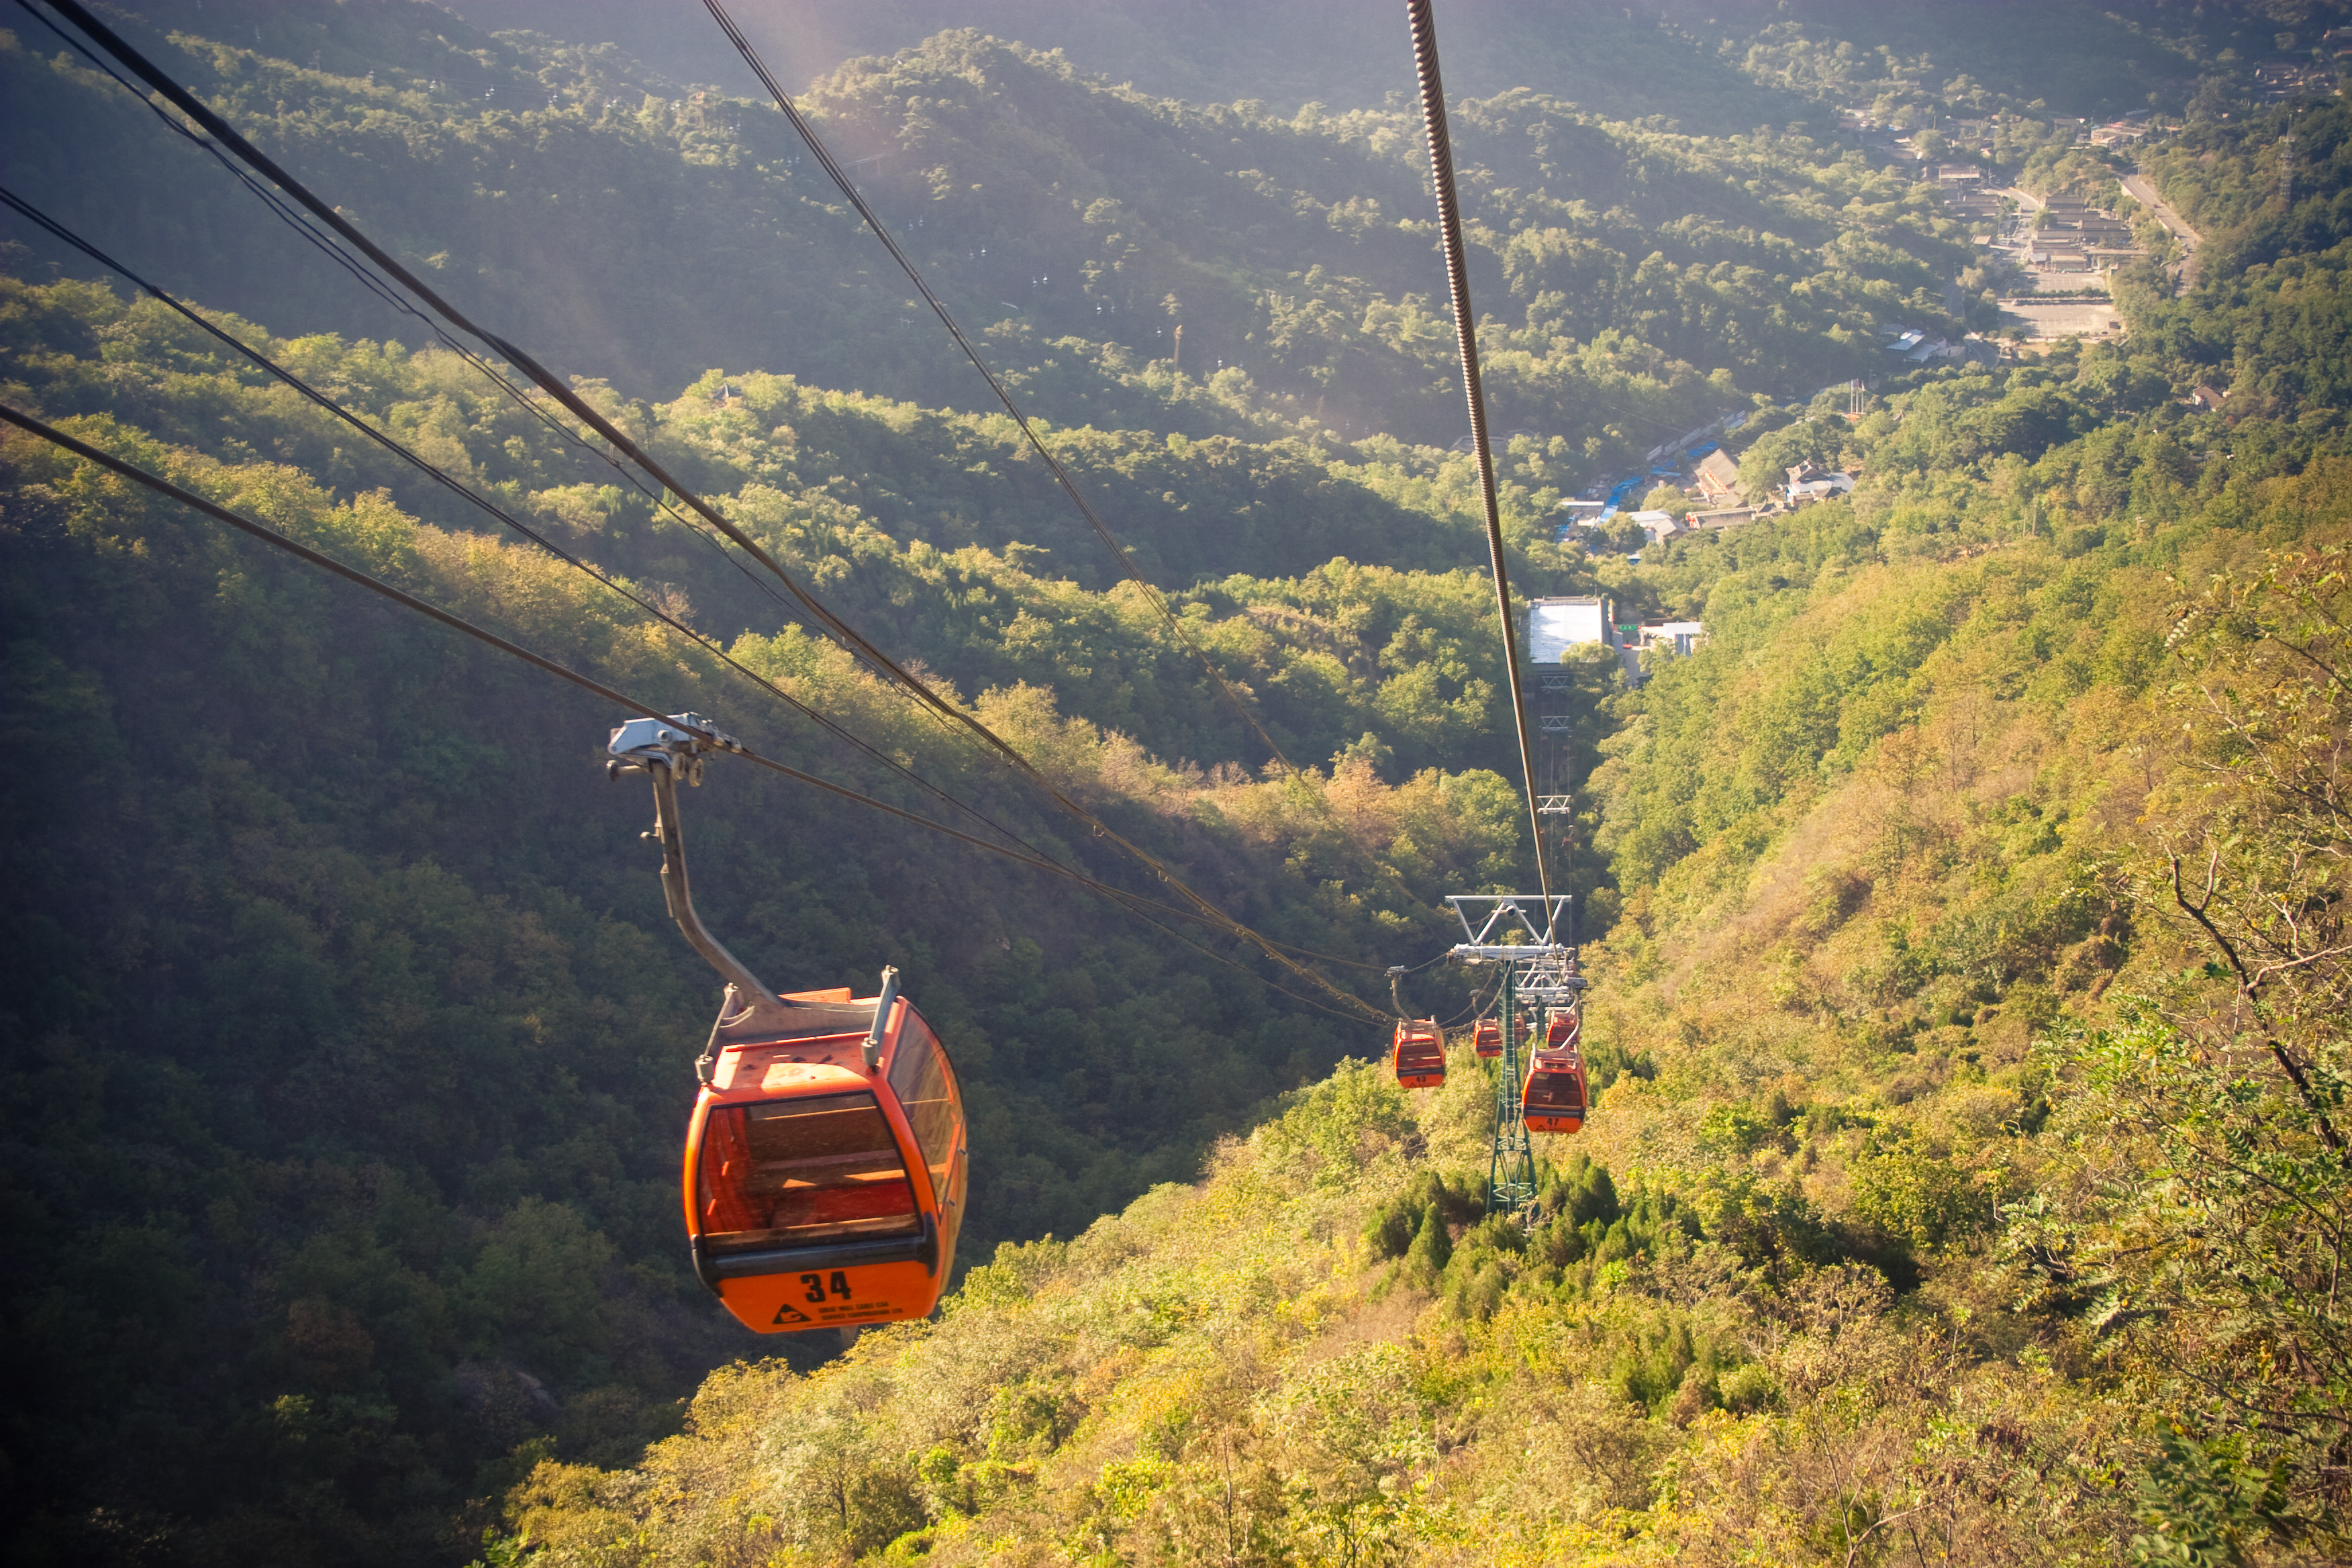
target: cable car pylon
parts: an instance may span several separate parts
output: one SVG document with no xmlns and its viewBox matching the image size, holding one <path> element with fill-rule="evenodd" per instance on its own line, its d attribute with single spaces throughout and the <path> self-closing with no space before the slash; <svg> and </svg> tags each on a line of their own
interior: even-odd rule
<svg viewBox="0 0 2352 1568">
<path fill-rule="evenodd" d="M 1503 964 L 1498 1005 L 1500 1033 L 1486 1209 L 1489 1215 L 1514 1215 L 1531 1205 L 1538 1195 L 1528 1117 L 1531 1104 L 1544 1131 L 1574 1131 L 1581 1125 L 1584 1100 L 1580 1056 L 1576 1053 L 1586 981 L 1580 973 L 1570 895 L 1452 895 L 1447 900 L 1462 923 L 1465 940 L 1449 950 L 1449 960 L 1467 965 Z M 1575 1057 L 1575 1126 L 1565 1125 L 1548 1103 L 1559 1052 L 1549 1038 L 1522 1064 L 1521 1046 L 1541 1024 L 1549 1037 L 1564 1020 L 1569 1056 Z"/>
</svg>

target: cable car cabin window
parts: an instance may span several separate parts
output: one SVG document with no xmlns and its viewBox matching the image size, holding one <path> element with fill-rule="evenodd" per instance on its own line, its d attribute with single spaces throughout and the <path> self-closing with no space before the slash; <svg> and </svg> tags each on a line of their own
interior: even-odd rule
<svg viewBox="0 0 2352 1568">
<path fill-rule="evenodd" d="M 715 1253 L 785 1247 L 847 1237 L 915 1233 L 920 1226 L 914 1193 L 897 1142 L 873 1095 L 858 1092 L 772 1103 L 715 1107 L 709 1111 L 699 1161 L 698 1185 L 706 1243 Z"/>
<path fill-rule="evenodd" d="M 1530 1074 L 1523 1100 L 1524 1107 L 1580 1114 L 1584 1109 L 1583 1085 L 1580 1075 L 1571 1068 L 1539 1063 Z"/>
<path fill-rule="evenodd" d="M 943 1050 L 922 1019 L 909 1008 L 904 1016 L 890 1070 L 890 1082 L 929 1167 L 936 1201 L 943 1205 L 961 1121 L 953 1076 Z"/>
</svg>

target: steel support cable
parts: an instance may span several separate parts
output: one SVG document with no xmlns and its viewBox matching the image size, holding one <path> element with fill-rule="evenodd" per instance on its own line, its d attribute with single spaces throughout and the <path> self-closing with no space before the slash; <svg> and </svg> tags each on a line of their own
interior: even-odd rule
<svg viewBox="0 0 2352 1568">
<path fill-rule="evenodd" d="M 1491 1005 L 1499 990 L 1501 979 L 1499 973 L 1483 995 L 1474 993 L 1473 999 L 1466 1009 L 1452 1016 L 1443 1022 L 1442 1027 L 1451 1028 L 1461 1023 L 1479 1017 Z"/>
<path fill-rule="evenodd" d="M 599 451 L 568 426 L 550 414 L 545 406 L 460 338 L 379 279 L 336 242 L 332 236 L 320 232 L 302 213 L 289 206 L 285 199 L 229 157 L 219 144 L 188 129 L 82 44 L 41 14 L 32 0 L 16 0 L 20 6 L 152 111 L 165 127 L 211 155 L 277 216 L 388 306 L 416 321 L 436 339 L 482 374 L 533 418 L 558 436 L 608 465 L 623 481 L 646 498 L 656 512 L 666 513 L 719 554 L 728 563 L 774 603 L 843 644 L 886 677 L 886 680 L 914 691 L 919 702 L 929 695 L 871 647 L 843 624 L 830 624 L 821 605 L 814 616 L 808 610 L 812 602 L 789 577 L 748 543 L 745 547 L 779 576 L 801 602 L 797 605 L 779 595 L 767 579 L 757 574 L 678 508 L 674 494 L 691 501 L 696 498 L 677 490 L 667 477 L 646 463 L 646 468 L 664 480 L 660 488 L 647 486 L 637 469 L 622 461 L 618 454 L 625 449 L 642 459 L 643 454 L 609 426 L 600 427 L 592 414 L 586 421 L 608 440 L 606 448 Z M 421 296 L 446 312 L 452 321 L 511 355 L 513 346 L 486 333 L 446 309 L 433 293 L 357 237 L 354 240 L 395 276 L 415 288 Z M 257 164 L 283 184 L 288 177 L 266 158 L 257 154 Z M 159 89 L 185 112 L 193 113 L 166 82 Z M 314 211 L 322 211 L 305 191 L 299 196 Z M 236 142 L 240 140 L 221 122 L 225 140 Z M 1316 954 L 1331 962 L 1356 965 L 1360 962 Z M 963 716 L 928 705 L 950 721 Z M 561 396 L 563 389 L 541 381 L 541 384 Z M 59 5 L 59 9 L 74 15 L 79 8 Z M 251 150 L 248 143 L 239 146 L 240 157 Z M 157 78 L 142 69 L 142 78 L 153 82 Z M 338 232 L 354 233 L 338 222 Z M 133 53 L 123 44 L 126 59 Z"/>
<path fill-rule="evenodd" d="M 523 412 L 555 435 L 607 467 L 625 484 L 646 499 L 656 514 L 666 514 L 788 614 L 796 611 L 766 578 L 755 573 L 709 531 L 679 509 L 665 490 L 653 487 L 613 448 L 593 446 L 466 342 L 392 288 L 272 188 L 227 154 L 218 143 L 192 130 L 40 11 L 32 0 L 16 0 L 21 8 L 151 111 L 164 127 L 212 157 L 274 216 L 396 313 L 416 321 L 424 331 L 491 383 Z"/>
<path fill-rule="evenodd" d="M 1360 1010 L 1351 1016 L 1286 989 L 1230 959 L 1201 946 L 1152 917 L 1147 910 L 1193 920 L 1228 935 L 1235 934 L 1226 923 L 1155 903 L 1045 858 L 995 843 L 762 755 L 713 731 L 684 724 L 654 707 L 350 565 L 73 437 L 9 405 L 0 404 L 0 418 L 72 454 L 318 567 L 590 692 L 634 714 L 661 720 L 754 763 L 841 799 L 867 807 L 982 850 L 1067 880 L 1117 903 L 1177 940 L 1303 1004 L 1344 1017 L 1378 1019 L 1380 1016 L 1359 999 L 1318 979 L 1318 984 Z"/>
<path fill-rule="evenodd" d="M 1494 466 L 1481 385 L 1475 333 L 1431 0 L 1407 0 L 1422 100 L 1481 492 L 1493 582 L 1525 787 L 1525 796 L 1539 889 L 1548 910 L 1551 905 L 1531 738 L 1523 694 L 1517 633 L 1512 611 Z"/>
<path fill-rule="evenodd" d="M 212 157 L 277 216 L 389 308 L 418 322 L 427 332 L 480 373 L 544 426 L 609 464 L 642 493 L 658 501 L 659 497 L 612 453 L 599 453 L 481 355 L 368 269 L 333 239 L 227 154 L 219 144 L 189 129 L 110 65 L 42 14 L 33 0 L 17 0 L 18 5 L 124 89 L 166 128 Z"/>
<path fill-rule="evenodd" d="M 209 335 L 448 490 L 702 647 L 745 679 L 779 699 L 846 744 L 952 808 L 972 817 L 1030 853 L 1045 858 L 1033 843 L 937 785 L 740 661 L 709 637 L 678 620 L 588 562 L 567 551 L 402 443 L 367 424 L 348 408 L 199 314 L 184 303 L 5 187 L 0 187 L 0 202 L 61 241 L 124 278 Z M 1261 941 L 1297 955 L 1337 965 L 1381 973 L 1384 966 L 1265 937 Z M 1200 917 L 1153 900 L 1141 900 L 1137 906 L 1187 920 Z"/>
<path fill-rule="evenodd" d="M 17 0 L 18 6 L 154 115 L 166 129 L 208 154 L 280 220 L 389 307 L 413 320 L 546 428 L 600 461 L 701 542 L 781 608 L 793 608 L 766 579 L 753 572 L 661 491 L 649 487 L 614 450 L 596 448 L 467 343 L 380 279 L 212 141 L 191 130 L 40 11 L 32 0 Z M 0 199 L 94 260 L 116 271 L 206 331 L 425 471 L 447 489 L 459 489 L 452 478 L 377 432 L 151 283 L 19 198 L 0 191 Z M 761 676 L 744 669 L 723 650 L 520 523 L 474 492 L 460 490 L 468 500 L 705 647 L 754 681 L 775 689 Z M 783 691 L 775 693 L 844 741 L 1034 853 L 1034 846 L 938 788 Z M 1262 936 L 1259 942 L 1322 963 L 1381 973 L 1388 967 Z M 1147 900 L 1140 906 L 1214 925 L 1178 908 Z M 1406 970 L 1414 973 L 1444 960 L 1444 953 Z"/>
<path fill-rule="evenodd" d="M 209 109 L 74 0 L 48 1 L 130 70 L 450 323 L 487 344 L 769 571 L 810 616 L 846 648 L 867 661 L 949 723 L 962 725 L 1007 761 L 1061 808 L 1145 866 L 1220 929 L 1257 947 L 1266 957 L 1307 982 L 1354 1005 L 1358 999 L 1291 960 L 1188 886 L 1155 857 L 1112 829 L 1044 775 L 1028 759 L 981 721 L 939 695 L 810 594 L 767 549 L 681 482 L 554 374 L 515 345 L 469 320 Z"/>
<path fill-rule="evenodd" d="M 528 415 L 560 437 L 608 466 L 619 479 L 648 500 L 656 513 L 666 513 L 694 537 L 708 546 L 769 599 L 791 614 L 793 607 L 767 579 L 754 573 L 709 532 L 680 510 L 666 491 L 648 486 L 637 470 L 623 461 L 614 448 L 599 449 L 548 411 L 546 406 L 466 342 L 383 280 L 284 198 L 225 153 L 219 144 L 193 131 L 129 81 L 109 63 L 40 12 L 33 0 L 17 0 L 17 4 L 41 25 L 123 89 L 167 129 L 211 156 L 269 211 L 390 308 L 418 323 L 428 333 L 491 383 Z M 33 220 L 106 266 L 110 266 L 174 309 L 180 309 L 179 303 L 25 204 L 11 203 Z M 207 331 L 221 335 L 199 316 L 190 318 Z M 242 343 L 225 338 L 230 345 L 251 355 Z M 835 731 L 862 748 L 864 743 L 842 731 Z M 1017 843 L 1033 846 L 1000 827 Z M 830 727 L 830 722 L 811 711 L 810 716 Z M 959 808 L 977 816 L 981 814 L 959 804 Z M 284 374 L 272 364 L 270 370 L 283 378 Z M 893 760 L 882 758 L 890 767 L 898 767 Z M 421 460 L 404 453 L 412 463 Z M 641 607 L 653 608 L 638 599 Z M 524 529 L 528 537 L 539 538 Z"/>
<path fill-rule="evenodd" d="M 1491 996 L 1483 1000 L 1474 992 L 1472 1000 L 1465 1008 L 1441 1020 L 1436 1018 L 1433 1011 L 1424 1016 L 1442 1031 L 1451 1029 L 1462 1023 L 1471 1019 L 1483 1011 Z M 1414 1021 L 1412 1014 L 1405 1008 L 1398 982 L 1404 972 L 1397 971 L 1390 973 L 1392 1003 L 1396 1009 L 1395 1017 L 1400 1024 L 1408 1024 Z"/>
<path fill-rule="evenodd" d="M 846 744 L 950 807 L 969 816 L 1033 854 L 1044 854 L 1020 836 L 925 779 L 801 699 L 740 662 L 713 638 L 681 621 L 591 563 L 572 553 L 394 438 L 368 424 L 347 407 L 205 318 L 184 303 L 5 188 L 0 186 L 0 202 L 100 265 L 113 270 L 204 331 L 435 482 L 704 649 L 746 680 L 782 701 Z"/>
<path fill-rule="evenodd" d="M 1079 490 L 1066 468 L 1045 446 L 1005 385 L 992 371 L 912 261 L 846 175 L 819 135 L 763 63 L 748 37 L 741 32 L 719 0 L 704 0 L 707 8 L 813 154 L 917 289 L 1013 421 L 1075 508 L 1173 634 L 1190 650 L 1224 698 L 1287 772 L 1297 776 L 1298 770 L 1175 616 L 1156 588 L 1142 575 L 1132 556 Z"/>
</svg>

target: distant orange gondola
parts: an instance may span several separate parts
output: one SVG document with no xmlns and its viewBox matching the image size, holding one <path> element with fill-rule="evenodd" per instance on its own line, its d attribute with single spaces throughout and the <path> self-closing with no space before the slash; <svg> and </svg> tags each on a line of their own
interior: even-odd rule
<svg viewBox="0 0 2352 1568">
<path fill-rule="evenodd" d="M 1395 1029 L 1392 1051 L 1392 1067 L 1399 1085 L 1408 1089 L 1434 1088 L 1443 1084 L 1445 1072 L 1444 1036 L 1433 1018 L 1419 1020 L 1401 1020 Z"/>
<path fill-rule="evenodd" d="M 1580 1049 L 1580 1020 L 1574 1013 L 1554 1014 L 1547 1030 L 1545 1043 L 1533 1054 L 1520 1100 L 1525 1125 L 1530 1132 L 1574 1133 L 1581 1130 L 1588 1110 L 1587 1078 Z"/>
<path fill-rule="evenodd" d="M 1490 1059 L 1501 1058 L 1503 1048 L 1503 1039 L 1500 1023 L 1492 1017 L 1478 1019 L 1474 1029 L 1474 1045 L 1476 1055 L 1481 1058 Z"/>
</svg>

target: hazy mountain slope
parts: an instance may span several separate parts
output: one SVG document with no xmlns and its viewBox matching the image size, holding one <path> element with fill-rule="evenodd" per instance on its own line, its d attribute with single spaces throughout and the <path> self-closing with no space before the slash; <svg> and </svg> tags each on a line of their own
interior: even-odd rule
<svg viewBox="0 0 2352 1568">
<path fill-rule="evenodd" d="M 1395 112 L 1275 119 L 1252 107 L 1193 109 L 1082 77 L 1066 61 L 963 33 L 835 73 L 809 98 L 884 211 L 1015 384 L 1055 420 L 1212 433 L 1311 426 L 1446 443 L 1458 432 L 1412 123 Z M 982 407 L 986 394 L 791 143 L 774 110 L 741 100 L 655 92 L 611 52 L 520 37 L 475 50 L 508 93 L 425 73 L 446 50 L 425 7 L 372 13 L 364 29 L 331 7 L 307 9 L 336 44 L 310 49 L 318 69 L 272 55 L 309 37 L 138 33 L 257 138 L 483 317 L 560 367 L 649 395 L 723 363 L 945 406 Z M 1513 330 L 1492 343 L 1499 417 L 1568 439 L 1582 477 L 1762 388 L 1796 393 L 1852 371 L 1874 320 L 1940 310 L 1941 283 L 1963 264 L 1924 194 L 1847 163 L 1836 145 L 1769 135 L 1722 148 L 1590 120 L 1559 100 L 1523 90 L 1463 123 L 1483 310 Z M 121 92 L 35 29 L 0 56 L 8 84 L 12 186 L 169 287 L 290 328 L 418 336 L 299 243 Z M 378 80 L 359 74 L 382 29 L 401 25 L 425 40 L 383 52 Z M 45 262 L 68 263 L 20 225 L 8 230 Z M 1524 163 L 1528 137 L 1554 150 Z"/>
<path fill-rule="evenodd" d="M 1194 374 L 1234 364 L 1323 426 L 1345 416 L 1425 438 L 1446 427 L 1446 335 L 1423 299 L 1443 286 L 1428 259 L 1417 121 L 1398 112 L 1268 121 L 1219 107 L 1198 110 L 1089 86 L 1067 66 L 961 32 L 889 59 L 853 62 L 809 95 L 847 145 L 879 159 L 867 180 L 889 210 L 924 218 L 914 242 L 934 272 L 986 312 L 1001 299 L 1039 334 L 1103 335 L 1157 359 L 1182 322 Z M 1475 218 L 1474 286 L 1484 313 L 1525 331 L 1491 334 L 1498 418 L 1564 433 L 1589 451 L 1629 413 L 1653 430 L 1731 390 L 1692 373 L 1794 392 L 1857 360 L 1858 336 L 1878 317 L 1936 304 L 1930 287 L 1964 259 L 1935 223 L 1933 201 L 1801 137 L 1704 143 L 1592 121 L 1557 99 L 1523 89 L 1462 110 L 1458 145 Z M 1665 381 L 1679 402 L 1630 409 L 1626 372 Z"/>
</svg>

